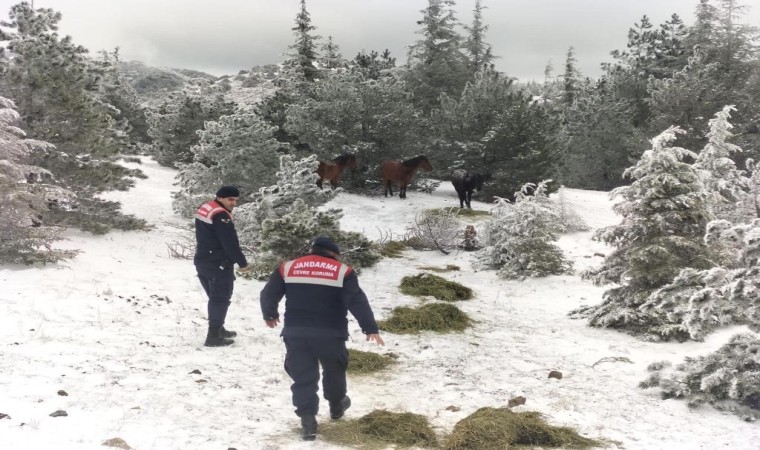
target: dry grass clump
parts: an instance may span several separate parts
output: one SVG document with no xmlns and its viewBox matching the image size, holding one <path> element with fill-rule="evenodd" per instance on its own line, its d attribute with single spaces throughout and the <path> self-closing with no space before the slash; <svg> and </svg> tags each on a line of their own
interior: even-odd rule
<svg viewBox="0 0 760 450">
<path fill-rule="evenodd" d="M 358 375 L 374 373 L 386 368 L 395 362 L 391 357 L 384 355 L 352 349 L 348 349 L 349 357 L 349 361 L 347 371 L 350 374 L 354 374 Z"/>
<path fill-rule="evenodd" d="M 425 273 L 412 276 L 406 276 L 401 280 L 400 291 L 405 294 L 419 296 L 432 296 L 439 300 L 450 301 L 466 300 L 473 298 L 473 293 L 471 289 L 456 282 L 450 281 L 436 275 Z"/>
<path fill-rule="evenodd" d="M 449 264 L 444 267 L 429 266 L 425 266 L 417 267 L 421 270 L 424 270 L 441 273 L 441 272 L 458 271 L 462 268 L 458 267 L 460 266 L 454 265 Z"/>
<path fill-rule="evenodd" d="M 462 331 L 468 327 L 472 321 L 466 314 L 453 305 L 445 303 L 430 303 L 417 308 L 399 307 L 394 308 L 389 319 L 379 322 L 379 327 L 385 331 L 402 334 L 413 334 L 423 331 L 445 332 L 454 331 Z"/>
<path fill-rule="evenodd" d="M 340 444 L 347 445 L 353 448 L 372 449 L 381 449 L 393 445 L 403 448 L 414 447 L 438 447 L 437 438 L 426 417 L 410 413 L 396 413 L 383 410 L 376 410 L 356 420 L 348 420 L 327 424 L 320 433 L 324 439 Z"/>
<path fill-rule="evenodd" d="M 389 241 L 380 245 L 379 252 L 382 256 L 392 258 L 400 258 L 403 251 L 407 249 L 407 245 L 402 242 L 398 241 Z"/>
<path fill-rule="evenodd" d="M 479 409 L 474 413 L 458 422 L 451 433 L 446 439 L 442 448 L 446 450 L 487 449 L 505 449 L 514 446 L 529 446 L 575 448 L 587 448 L 601 446 L 600 442 L 581 436 L 573 429 L 566 427 L 557 427 L 547 424 L 539 413 L 532 411 L 516 413 L 507 408 L 495 408 L 485 407 Z"/>
</svg>

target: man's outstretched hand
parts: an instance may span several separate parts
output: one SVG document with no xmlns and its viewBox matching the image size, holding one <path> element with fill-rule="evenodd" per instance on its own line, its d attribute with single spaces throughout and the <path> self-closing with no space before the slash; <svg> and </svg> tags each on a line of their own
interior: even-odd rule
<svg viewBox="0 0 760 450">
<path fill-rule="evenodd" d="M 366 337 L 366 341 L 373 341 L 377 343 L 379 345 L 384 346 L 384 341 L 380 335 L 378 334 L 367 334 Z"/>
<path fill-rule="evenodd" d="M 269 320 L 265 320 L 267 327 L 272 328 L 276 328 L 276 327 L 279 323 L 280 322 L 279 319 L 271 319 Z"/>
</svg>

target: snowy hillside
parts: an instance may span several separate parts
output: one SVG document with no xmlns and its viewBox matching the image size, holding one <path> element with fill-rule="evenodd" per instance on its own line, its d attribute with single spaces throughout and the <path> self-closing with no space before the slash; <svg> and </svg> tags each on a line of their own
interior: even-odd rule
<svg viewBox="0 0 760 450">
<path fill-rule="evenodd" d="M 300 443 L 290 398 L 290 380 L 283 370 L 284 348 L 277 331 L 264 327 L 257 298 L 263 282 L 238 279 L 226 325 L 240 334 L 231 348 L 203 348 L 206 331 L 205 299 L 191 261 L 169 258 L 167 244 L 191 235 L 190 223 L 172 214 L 170 203 L 174 171 L 147 161 L 139 167 L 149 176 L 130 191 L 109 193 L 108 199 L 122 201 L 125 210 L 156 225 L 151 232 L 115 232 L 102 236 L 72 231 L 61 246 L 83 250 L 79 256 L 67 263 L 42 267 L 0 266 L 0 418 L 0 449 L 96 449 L 106 440 L 119 438 L 135 449 L 260 449 L 339 448 L 319 439 L 314 443 Z M 426 415 L 441 436 L 457 422 L 482 406 L 505 406 L 508 400 L 520 394 L 528 401 L 515 409 L 542 411 L 551 424 L 575 427 L 584 435 L 627 449 L 755 449 L 760 441 L 760 427 L 706 407 L 692 412 L 682 400 L 661 401 L 656 391 L 638 389 L 650 362 L 704 354 L 724 344 L 740 327 L 713 334 L 706 343 L 648 343 L 615 331 L 588 328 L 583 321 L 568 319 L 567 312 L 581 305 L 600 302 L 603 290 L 573 275 L 514 281 L 499 280 L 494 272 L 472 270 L 473 254 L 406 251 L 402 259 L 383 259 L 376 267 L 362 271 L 359 280 L 380 320 L 398 305 L 418 305 L 421 300 L 398 293 L 401 277 L 419 273 L 419 266 L 459 265 L 462 270 L 442 275 L 474 289 L 477 298 L 456 305 L 477 321 L 474 327 L 460 334 L 385 335 L 385 349 L 366 343 L 355 321 L 351 321 L 349 348 L 398 354 L 397 367 L 375 377 L 349 377 L 349 393 L 354 402 L 346 417 L 355 418 L 380 408 Z M 444 184 L 433 194 L 410 192 L 407 200 L 341 194 L 327 206 L 344 208 L 343 229 L 363 232 L 373 240 L 387 233 L 402 235 L 421 209 L 459 205 L 451 185 Z M 607 193 L 571 190 L 565 192 L 568 203 L 594 228 L 616 222 Z M 591 231 L 564 235 L 559 244 L 579 270 L 600 262 L 609 249 L 590 240 Z M 563 372 L 562 380 L 546 379 L 551 369 Z M 473 201 L 474 209 L 488 210 L 489 205 Z M 68 416 L 50 417 L 57 410 L 65 410 Z M 325 407 L 317 420 L 329 421 Z"/>
</svg>

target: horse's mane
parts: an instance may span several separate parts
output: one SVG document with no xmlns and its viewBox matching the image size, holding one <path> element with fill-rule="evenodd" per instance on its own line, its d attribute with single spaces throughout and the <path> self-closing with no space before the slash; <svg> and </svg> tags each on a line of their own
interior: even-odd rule
<svg viewBox="0 0 760 450">
<path fill-rule="evenodd" d="M 355 155 L 351 153 L 346 153 L 335 158 L 331 161 L 337 164 L 341 164 L 341 165 L 345 164 L 351 159 L 355 158 Z"/>
<path fill-rule="evenodd" d="M 415 167 L 419 166 L 421 160 L 427 160 L 427 158 L 423 155 L 419 155 L 419 156 L 403 161 L 401 164 L 408 167 Z"/>
</svg>

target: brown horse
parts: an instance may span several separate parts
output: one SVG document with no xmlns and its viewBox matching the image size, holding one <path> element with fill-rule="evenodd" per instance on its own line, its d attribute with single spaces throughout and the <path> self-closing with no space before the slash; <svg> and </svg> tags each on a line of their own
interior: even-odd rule
<svg viewBox="0 0 760 450">
<path fill-rule="evenodd" d="M 347 153 L 335 158 L 330 162 L 319 161 L 319 165 L 316 172 L 319 177 L 317 184 L 322 190 L 324 180 L 328 180 L 334 190 L 339 185 L 342 172 L 344 168 L 348 167 L 354 169 L 357 167 L 357 160 L 354 154 Z"/>
<path fill-rule="evenodd" d="M 382 163 L 381 168 L 381 172 L 385 188 L 385 195 L 387 198 L 389 191 L 392 197 L 393 195 L 391 183 L 395 183 L 399 185 L 399 198 L 403 199 L 406 198 L 406 189 L 412 178 L 416 170 L 420 169 L 431 171 L 432 167 L 429 161 L 423 154 L 414 158 L 402 162 L 395 160 L 388 160 Z"/>
</svg>

